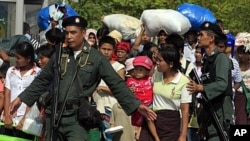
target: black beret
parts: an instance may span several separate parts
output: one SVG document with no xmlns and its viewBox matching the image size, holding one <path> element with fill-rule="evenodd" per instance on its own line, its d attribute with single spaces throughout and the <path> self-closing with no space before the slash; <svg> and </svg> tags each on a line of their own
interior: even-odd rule
<svg viewBox="0 0 250 141">
<path fill-rule="evenodd" d="M 207 22 L 205 22 L 201 25 L 200 30 L 204 30 L 212 32 L 217 35 L 220 36 L 224 35 L 223 34 L 222 30 L 217 24 L 206 21 Z"/>
<path fill-rule="evenodd" d="M 88 24 L 86 20 L 82 17 L 78 16 L 71 16 L 66 18 L 65 18 L 62 23 L 62 25 L 65 29 L 66 26 L 75 26 L 79 27 L 86 28 Z"/>
</svg>

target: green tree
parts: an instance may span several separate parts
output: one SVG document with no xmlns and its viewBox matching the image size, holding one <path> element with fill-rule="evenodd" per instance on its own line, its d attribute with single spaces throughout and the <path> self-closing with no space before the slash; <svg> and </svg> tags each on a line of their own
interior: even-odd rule
<svg viewBox="0 0 250 141">
<path fill-rule="evenodd" d="M 102 25 L 101 18 L 104 15 L 115 14 L 119 13 L 120 14 L 124 14 L 129 15 L 135 17 L 139 19 L 144 9 L 159 9 L 163 8 L 170 9 L 176 9 L 179 4 L 186 3 L 191 3 L 199 5 L 208 9 L 212 12 L 217 19 L 221 19 L 224 23 L 225 29 L 229 29 L 232 33 L 245 32 L 250 31 L 249 22 L 250 24 L 250 18 L 248 18 L 248 14 L 250 11 L 250 4 L 248 0 L 219 0 L 221 1 L 215 0 L 78 0 L 81 2 L 75 2 L 72 0 L 68 0 L 68 4 L 74 8 L 78 13 L 88 19 L 89 23 L 89 27 L 97 29 Z"/>
</svg>

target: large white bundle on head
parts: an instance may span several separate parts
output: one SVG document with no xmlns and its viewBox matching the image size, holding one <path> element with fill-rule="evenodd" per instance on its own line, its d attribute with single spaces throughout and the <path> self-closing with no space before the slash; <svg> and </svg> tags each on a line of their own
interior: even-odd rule
<svg viewBox="0 0 250 141">
<path fill-rule="evenodd" d="M 122 14 L 113 14 L 105 16 L 104 15 L 103 20 L 104 24 L 111 30 L 109 31 L 115 30 L 119 31 L 122 35 L 122 38 L 126 40 L 132 39 L 137 37 L 138 33 L 139 33 L 141 28 L 140 29 L 141 24 L 140 20 L 134 17 L 128 15 Z"/>
<path fill-rule="evenodd" d="M 179 12 L 175 10 L 169 9 L 147 9 L 149 10 L 144 10 L 141 16 L 141 20 L 144 25 L 146 32 L 148 36 L 153 37 L 158 35 L 159 31 L 164 30 L 167 34 L 176 33 L 180 35 L 182 35 L 188 31 L 191 27 L 191 25 L 188 19 L 183 15 Z"/>
<path fill-rule="evenodd" d="M 238 33 L 235 37 L 235 46 L 245 45 L 244 46 L 246 47 L 245 51 L 247 52 L 248 50 L 250 53 L 250 33 L 246 32 L 242 32 Z"/>
</svg>

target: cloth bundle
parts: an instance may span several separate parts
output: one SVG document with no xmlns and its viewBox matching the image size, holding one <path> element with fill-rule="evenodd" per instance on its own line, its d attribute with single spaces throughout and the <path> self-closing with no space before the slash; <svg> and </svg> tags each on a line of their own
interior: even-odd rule
<svg viewBox="0 0 250 141">
<path fill-rule="evenodd" d="M 122 37 L 124 40 L 128 40 L 131 39 L 136 38 L 139 33 L 141 29 L 141 24 L 140 20 L 134 17 L 128 15 L 122 14 L 110 14 L 112 15 L 107 15 L 103 17 L 103 23 L 111 30 L 109 31 L 115 30 L 119 31 L 122 35 Z"/>
<path fill-rule="evenodd" d="M 169 9 L 147 9 L 149 10 L 144 10 L 141 16 L 141 20 L 144 25 L 146 32 L 148 36 L 153 37 L 158 35 L 159 31 L 164 30 L 167 34 L 176 33 L 180 35 L 182 35 L 188 31 L 190 29 L 191 25 L 188 19 L 179 12 L 175 10 Z"/>
</svg>

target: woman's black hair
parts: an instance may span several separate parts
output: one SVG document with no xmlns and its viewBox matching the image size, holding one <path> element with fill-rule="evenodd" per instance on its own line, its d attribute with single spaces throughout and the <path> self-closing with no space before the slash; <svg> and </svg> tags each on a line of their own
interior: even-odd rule
<svg viewBox="0 0 250 141">
<path fill-rule="evenodd" d="M 172 62 L 173 64 L 173 69 L 176 71 L 180 71 L 181 69 L 181 64 L 179 60 L 180 60 L 180 53 L 177 49 L 177 48 L 172 45 L 167 45 L 166 47 L 162 48 L 160 48 L 158 53 L 161 55 L 165 62 L 170 63 Z"/>
<path fill-rule="evenodd" d="M 22 42 L 18 44 L 17 45 L 15 49 L 15 53 L 27 59 L 30 59 L 32 64 L 33 63 L 35 62 L 35 52 L 32 44 L 28 42 Z"/>
</svg>

